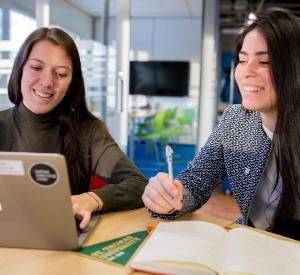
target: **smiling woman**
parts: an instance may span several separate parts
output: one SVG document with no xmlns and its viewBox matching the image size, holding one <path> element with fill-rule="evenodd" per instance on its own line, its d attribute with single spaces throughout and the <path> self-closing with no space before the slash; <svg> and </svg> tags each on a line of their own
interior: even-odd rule
<svg viewBox="0 0 300 275">
<path fill-rule="evenodd" d="M 39 114 L 48 112 L 55 108 L 63 99 L 72 80 L 72 61 L 63 48 L 55 44 L 48 41 L 39 41 L 33 48 L 23 68 L 23 74 L 21 82 L 21 90 L 23 98 L 23 104 L 33 112 Z"/>
<path fill-rule="evenodd" d="M 239 60 L 235 72 L 235 78 L 242 96 L 242 104 L 246 109 L 260 112 L 263 123 L 268 129 L 274 132 L 277 117 L 276 96 L 274 85 L 271 78 L 270 64 L 267 44 L 265 39 L 261 32 L 255 29 L 254 29 L 245 36 L 242 48 L 239 52 Z"/>
<path fill-rule="evenodd" d="M 171 181 L 166 173 L 160 173 L 150 179 L 143 195 L 143 201 L 156 217 L 174 218 L 185 212 L 191 212 L 196 210 L 206 203 L 213 191 L 224 179 L 227 174 L 231 185 L 230 187 L 240 209 L 241 215 L 237 222 L 267 230 L 300 240 L 300 84 L 299 80 L 300 70 L 300 19 L 286 10 L 278 9 L 267 9 L 257 16 L 253 23 L 245 28 L 236 41 L 235 58 L 235 78 L 242 96 L 242 105 L 232 105 L 226 109 L 220 122 L 211 135 L 205 145 L 186 169 L 181 172 L 176 180 Z M 169 214 L 172 209 L 178 210 Z"/>
<path fill-rule="evenodd" d="M 71 185 L 73 210 L 76 215 L 82 216 L 80 227 L 84 228 L 88 223 L 92 212 L 97 211 L 103 212 L 132 209 L 142 206 L 141 196 L 147 181 L 137 168 L 123 153 L 110 135 L 105 125 L 88 110 L 85 99 L 85 89 L 78 50 L 72 38 L 62 30 L 55 28 L 39 28 L 28 36 L 17 54 L 9 81 L 8 92 L 11 102 L 15 104 L 13 108 L 0 112 L 0 151 L 60 153 L 66 157 Z M 95 175 L 106 185 L 99 190 L 90 190 L 90 178 Z"/>
</svg>

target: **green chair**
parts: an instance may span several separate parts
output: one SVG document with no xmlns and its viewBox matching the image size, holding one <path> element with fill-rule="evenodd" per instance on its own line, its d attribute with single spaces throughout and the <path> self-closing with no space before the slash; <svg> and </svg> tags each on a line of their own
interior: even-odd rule
<svg viewBox="0 0 300 275">
<path fill-rule="evenodd" d="M 161 159 L 160 152 L 164 152 L 164 147 L 169 141 L 171 137 L 174 137 L 189 134 L 188 131 L 181 130 L 178 126 L 178 122 L 176 122 L 177 118 L 177 109 L 175 108 L 173 109 L 168 109 L 157 112 L 152 121 L 151 128 L 146 132 L 142 133 L 138 133 L 134 136 L 139 139 L 149 141 L 153 147 L 156 158 L 158 161 Z M 161 146 L 163 150 L 159 150 L 159 146 Z"/>
<path fill-rule="evenodd" d="M 139 139 L 158 139 L 162 138 L 162 134 L 165 128 L 173 117 L 174 115 L 173 116 L 168 108 L 167 110 L 163 110 L 156 113 L 151 123 L 147 128 L 143 128 L 143 131 L 140 131 L 136 133 L 135 137 Z"/>
<path fill-rule="evenodd" d="M 186 108 L 188 109 L 183 109 L 178 111 L 176 117 L 176 121 L 178 126 L 189 125 L 191 127 L 192 127 L 195 114 L 195 113 L 194 109 L 190 108 Z"/>
<path fill-rule="evenodd" d="M 194 130 L 193 126 L 194 120 L 196 113 L 194 109 L 192 108 L 188 108 L 184 109 L 181 109 L 177 111 L 176 118 L 176 128 L 181 131 L 176 136 L 178 140 L 178 137 L 184 135 L 188 135 L 192 137 L 193 140 L 194 133 L 193 135 Z"/>
</svg>

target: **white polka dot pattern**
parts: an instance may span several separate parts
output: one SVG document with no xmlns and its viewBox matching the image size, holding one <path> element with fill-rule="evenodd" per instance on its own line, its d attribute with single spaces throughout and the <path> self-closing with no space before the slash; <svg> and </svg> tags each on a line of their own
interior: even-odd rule
<svg viewBox="0 0 300 275">
<path fill-rule="evenodd" d="M 230 183 L 230 187 L 240 209 L 242 216 L 237 222 L 242 223 L 246 223 L 252 199 L 263 174 L 271 149 L 271 142 L 267 137 L 262 127 L 260 113 L 246 110 L 240 105 L 232 105 L 227 107 L 220 122 L 214 130 L 207 142 L 201 150 L 196 156 L 193 161 L 189 163 L 188 167 L 179 174 L 178 179 L 182 181 L 186 190 L 184 193 L 183 209 L 170 215 L 162 215 L 154 214 L 155 216 L 163 218 L 174 218 L 185 212 L 191 212 L 200 208 L 209 198 L 216 187 L 223 181 L 227 174 Z"/>
</svg>

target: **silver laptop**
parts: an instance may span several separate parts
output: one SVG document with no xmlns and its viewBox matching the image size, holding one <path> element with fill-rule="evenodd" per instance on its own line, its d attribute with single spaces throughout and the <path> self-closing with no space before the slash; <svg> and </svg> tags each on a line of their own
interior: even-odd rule
<svg viewBox="0 0 300 275">
<path fill-rule="evenodd" d="M 95 224 L 99 216 L 94 216 L 88 227 L 80 233 L 77 229 L 75 220 L 72 209 L 70 188 L 66 163 L 64 156 L 59 154 L 39 153 L 0 152 L 0 247 L 32 248 L 39 249 L 68 250 L 80 247 Z"/>
</svg>

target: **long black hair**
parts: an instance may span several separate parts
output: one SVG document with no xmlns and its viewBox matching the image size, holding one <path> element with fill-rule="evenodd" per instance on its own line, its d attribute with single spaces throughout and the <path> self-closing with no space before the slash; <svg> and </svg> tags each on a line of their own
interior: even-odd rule
<svg viewBox="0 0 300 275">
<path fill-rule="evenodd" d="M 80 162 L 80 154 L 82 154 L 78 137 L 80 132 L 79 125 L 84 121 L 97 121 L 101 127 L 106 129 L 105 125 L 88 110 L 85 98 L 85 87 L 78 50 L 74 41 L 67 33 L 60 29 L 56 28 L 45 28 L 43 27 L 36 30 L 29 35 L 22 45 L 16 56 L 8 85 L 8 94 L 11 102 L 18 105 L 22 102 L 23 98 L 21 91 L 21 83 L 23 68 L 27 60 L 34 45 L 40 41 L 46 40 L 65 49 L 72 62 L 72 79 L 67 92 L 63 99 L 56 108 L 58 122 L 61 127 L 61 133 L 63 141 L 63 145 L 62 152 L 65 156 L 68 164 L 69 173 L 72 180 L 72 184 L 78 185 L 82 174 L 82 166 Z M 108 135 L 103 138 L 110 138 L 110 136 Z M 107 133 L 107 131 L 103 131 L 103 133 Z"/>
<path fill-rule="evenodd" d="M 278 184 L 280 174 L 283 182 L 281 197 L 270 229 L 274 232 L 285 235 L 288 228 L 295 220 L 296 214 L 300 209 L 296 209 L 297 201 L 300 202 L 300 49 L 300 19 L 287 10 L 278 8 L 269 8 L 262 12 L 252 24 L 246 27 L 238 37 L 234 54 L 234 62 L 236 67 L 239 60 L 239 55 L 245 36 L 251 31 L 255 29 L 259 31 L 263 36 L 267 44 L 270 63 L 271 78 L 276 91 L 277 101 L 277 120 L 272 144 L 275 154 L 277 169 L 277 177 L 276 184 Z"/>
</svg>

